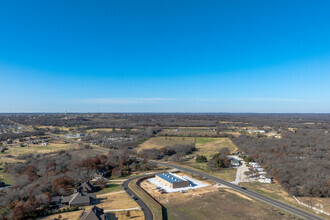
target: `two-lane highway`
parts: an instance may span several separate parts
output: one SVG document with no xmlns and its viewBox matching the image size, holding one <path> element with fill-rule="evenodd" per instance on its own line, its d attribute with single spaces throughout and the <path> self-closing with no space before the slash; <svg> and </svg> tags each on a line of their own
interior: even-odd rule
<svg viewBox="0 0 330 220">
<path fill-rule="evenodd" d="M 176 165 L 161 162 L 153 161 L 152 162 L 156 164 L 173 168 L 198 175 L 202 175 L 204 177 L 229 187 L 238 191 L 241 193 L 251 197 L 260 201 L 264 202 L 273 206 L 281 209 L 297 216 L 304 219 L 321 220 L 322 220 L 322 218 L 297 208 L 276 200 L 250 190 L 246 189 L 243 188 L 237 185 L 231 183 L 210 175 L 194 170 Z"/>
</svg>

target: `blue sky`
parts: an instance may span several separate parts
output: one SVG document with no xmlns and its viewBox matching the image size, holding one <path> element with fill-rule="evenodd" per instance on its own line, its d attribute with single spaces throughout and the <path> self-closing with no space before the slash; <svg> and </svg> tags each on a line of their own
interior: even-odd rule
<svg viewBox="0 0 330 220">
<path fill-rule="evenodd" d="M 102 1 L 64 0 L 7 1 L 0 0 L 0 112 L 198 112 L 330 112 L 330 1 L 324 1 L 192 1 L 144 1 L 126 0 L 116 1 L 106 0 Z"/>
</svg>

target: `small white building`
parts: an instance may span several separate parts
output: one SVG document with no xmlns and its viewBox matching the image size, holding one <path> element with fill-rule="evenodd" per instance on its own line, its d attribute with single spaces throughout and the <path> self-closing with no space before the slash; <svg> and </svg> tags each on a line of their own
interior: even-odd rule
<svg viewBox="0 0 330 220">
<path fill-rule="evenodd" d="M 272 183 L 271 178 L 262 178 L 257 180 L 260 182 L 263 183 L 270 183 L 268 184 Z"/>
</svg>

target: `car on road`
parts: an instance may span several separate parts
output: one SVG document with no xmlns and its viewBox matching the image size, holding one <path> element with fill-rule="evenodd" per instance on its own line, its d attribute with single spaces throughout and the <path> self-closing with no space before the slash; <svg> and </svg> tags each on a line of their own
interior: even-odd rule
<svg viewBox="0 0 330 220">
<path fill-rule="evenodd" d="M 248 188 L 244 187 L 240 187 L 245 190 Z"/>
</svg>

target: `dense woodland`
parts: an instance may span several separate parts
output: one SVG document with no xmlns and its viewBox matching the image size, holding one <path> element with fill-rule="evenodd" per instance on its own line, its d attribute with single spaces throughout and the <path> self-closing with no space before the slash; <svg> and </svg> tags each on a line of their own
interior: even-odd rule
<svg viewBox="0 0 330 220">
<path fill-rule="evenodd" d="M 15 183 L 12 187 L 0 191 L 0 213 L 1 219 L 13 219 L 34 218 L 38 216 L 42 216 L 50 212 L 50 207 L 51 197 L 71 194 L 75 188 L 85 181 L 94 178 L 97 170 L 101 169 L 105 171 L 107 177 L 113 176 L 120 177 L 133 171 L 142 170 L 148 170 L 154 167 L 146 161 L 139 161 L 130 156 L 131 153 L 124 151 L 113 151 L 107 155 L 103 155 L 92 157 L 82 158 L 67 152 L 59 152 L 56 156 L 42 155 L 31 155 L 26 157 L 27 162 L 23 163 L 9 164 L 5 166 L 4 170 L 16 178 Z"/>
<path fill-rule="evenodd" d="M 283 186 L 294 195 L 303 196 L 330 197 L 330 159 L 329 152 L 330 136 L 322 129 L 298 129 L 295 133 L 289 132 L 285 132 L 282 139 L 257 138 L 246 136 L 240 136 L 233 140 L 236 145 L 256 161 L 263 165 L 272 176 Z"/>
</svg>

